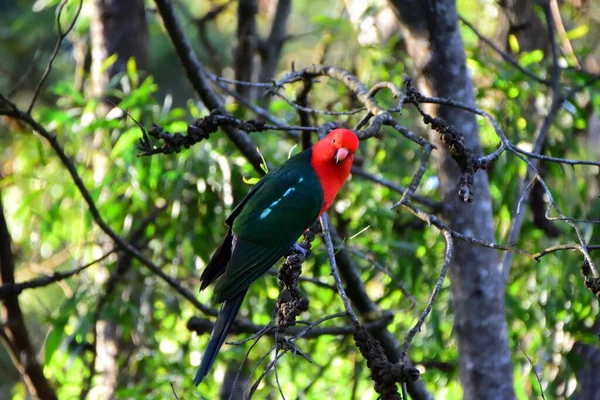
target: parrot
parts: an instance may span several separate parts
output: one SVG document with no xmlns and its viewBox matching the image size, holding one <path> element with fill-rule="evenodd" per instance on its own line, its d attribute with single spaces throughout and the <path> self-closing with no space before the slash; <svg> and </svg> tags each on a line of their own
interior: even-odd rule
<svg viewBox="0 0 600 400">
<path fill-rule="evenodd" d="M 200 277 L 202 290 L 214 283 L 213 296 L 217 303 L 222 303 L 208 343 L 193 383 L 198 386 L 207 375 L 234 321 L 250 285 L 273 266 L 290 248 L 296 245 L 299 237 L 330 207 L 339 191 L 349 176 L 355 153 L 360 143 L 354 131 L 337 127 L 310 148 L 293 156 L 261 178 L 235 208 L 226 220 L 228 230 L 223 241 L 214 253 Z"/>
</svg>

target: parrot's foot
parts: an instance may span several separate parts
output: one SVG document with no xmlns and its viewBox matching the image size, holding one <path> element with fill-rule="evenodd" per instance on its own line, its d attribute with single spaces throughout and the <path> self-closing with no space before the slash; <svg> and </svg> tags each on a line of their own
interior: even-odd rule
<svg viewBox="0 0 600 400">
<path fill-rule="evenodd" d="M 309 250 L 306 249 L 302 247 L 297 243 L 294 243 L 294 244 L 291 249 L 291 250 L 296 251 L 302 254 L 302 255 L 305 259 L 308 255 Z"/>
</svg>

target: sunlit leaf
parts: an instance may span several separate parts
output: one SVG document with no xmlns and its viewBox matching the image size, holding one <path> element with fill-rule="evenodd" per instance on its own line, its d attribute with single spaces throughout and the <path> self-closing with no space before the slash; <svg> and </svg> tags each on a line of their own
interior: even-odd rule
<svg viewBox="0 0 600 400">
<path fill-rule="evenodd" d="M 589 31 L 589 27 L 588 24 L 584 24 L 579 26 L 568 31 L 567 32 L 567 38 L 570 40 L 574 40 L 582 38 L 587 35 Z"/>
<path fill-rule="evenodd" d="M 142 132 L 140 131 L 139 127 L 134 127 L 136 128 L 131 128 L 124 132 L 119 138 L 115 144 L 111 152 L 111 158 L 115 158 L 118 157 L 125 152 L 130 152 L 134 153 L 138 151 L 135 145 L 140 137 L 142 136 Z"/>
<path fill-rule="evenodd" d="M 524 67 L 526 67 L 532 64 L 537 63 L 538 63 L 543 60 L 544 56 L 544 55 L 543 51 L 538 49 L 539 50 L 534 50 L 530 52 L 525 52 L 519 56 L 519 64 L 520 64 Z"/>
<path fill-rule="evenodd" d="M 44 364 L 49 365 L 55 352 L 60 345 L 64 336 L 63 326 L 55 326 L 50 332 L 47 337 L 45 342 L 44 351 Z"/>
</svg>

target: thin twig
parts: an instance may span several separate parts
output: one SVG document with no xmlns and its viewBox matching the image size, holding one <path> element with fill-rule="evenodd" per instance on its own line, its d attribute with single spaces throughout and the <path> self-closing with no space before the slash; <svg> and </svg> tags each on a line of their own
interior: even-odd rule
<svg viewBox="0 0 600 400">
<path fill-rule="evenodd" d="M 34 54 L 33 59 L 31 60 L 27 69 L 21 76 L 14 85 L 7 95 L 8 98 L 12 98 L 17 92 L 23 83 L 28 80 L 29 76 L 34 69 L 37 65 L 37 61 L 42 51 L 38 50 Z"/>
<path fill-rule="evenodd" d="M 507 62 L 524 74 L 534 80 L 545 85 L 550 85 L 550 81 L 539 77 L 532 72 L 527 69 L 519 64 L 514 58 L 494 44 L 493 41 L 484 36 L 475 26 L 463 17 L 459 15 L 459 20 L 463 23 L 473 31 L 477 37 L 489 46 L 499 55 Z"/>
<path fill-rule="evenodd" d="M 56 20 L 56 24 L 59 36 L 52 54 L 44 72 L 34 91 L 34 93 L 26 112 L 30 114 L 35 104 L 41 89 L 51 71 L 53 63 L 57 56 L 64 40 L 73 28 L 78 18 L 82 8 L 83 0 L 79 0 L 75 14 L 72 20 L 64 31 L 63 31 L 60 19 L 61 19 L 62 13 L 69 0 L 63 0 L 58 6 L 58 10 Z"/>
<path fill-rule="evenodd" d="M 283 390 L 279 381 L 279 375 L 277 371 L 277 364 L 278 356 L 277 358 L 278 350 L 276 350 L 276 354 L 275 359 L 273 365 L 274 372 L 276 383 L 278 389 L 282 399 L 285 400 L 286 400 Z"/>
<path fill-rule="evenodd" d="M 533 254 L 533 258 L 537 260 L 547 255 L 558 251 L 573 250 L 581 251 L 582 249 L 580 244 L 576 243 L 571 243 L 569 244 L 565 244 L 552 246 L 541 251 L 537 253 Z M 590 251 L 596 250 L 600 250 L 600 245 L 587 245 L 587 250 Z"/>
<path fill-rule="evenodd" d="M 271 79 L 275 76 L 283 47 L 286 41 L 288 21 L 292 10 L 292 0 L 278 0 L 275 12 L 271 24 L 271 28 L 267 38 L 260 42 L 258 48 L 261 58 L 261 66 L 259 74 L 259 80 L 263 81 Z"/>
<path fill-rule="evenodd" d="M 428 144 L 423 147 L 420 163 L 417 172 L 413 174 L 413 177 L 410 184 L 408 188 L 402 195 L 401 199 L 397 203 L 392 206 L 392 210 L 394 210 L 405 203 L 410 200 L 413 194 L 417 189 L 420 184 L 428 165 L 431 154 L 433 147 Z"/>
<path fill-rule="evenodd" d="M 98 324 L 105 307 L 109 302 L 113 293 L 116 288 L 119 281 L 124 278 L 127 271 L 131 268 L 132 262 L 132 256 L 126 253 L 120 253 L 114 270 L 110 275 L 103 287 L 102 294 L 96 304 L 92 319 L 92 341 L 91 339 L 92 358 L 89 364 L 89 374 L 84 378 L 79 398 L 85 400 L 91 390 L 94 377 L 96 373 L 96 361 L 98 354 Z M 129 235 L 128 240 L 134 247 L 139 248 L 145 247 L 149 240 L 144 238 L 144 235 L 148 226 L 155 221 L 160 212 L 166 208 L 166 201 L 164 205 L 156 207 L 142 220 L 137 228 Z M 179 191 L 174 191 L 172 197 Z"/>
<path fill-rule="evenodd" d="M 172 390 L 173 396 L 174 396 L 176 400 L 179 400 L 179 397 L 176 392 L 173 382 L 170 382 L 170 386 Z"/>
<path fill-rule="evenodd" d="M 213 5 L 211 9 L 203 16 L 195 20 L 194 21 L 198 31 L 198 35 L 201 41 L 211 55 L 210 59 L 218 71 L 222 71 L 223 67 L 221 58 L 218 51 L 208 38 L 207 27 L 208 22 L 216 19 L 227 7 L 234 2 L 230 0 L 218 5 Z"/>
<path fill-rule="evenodd" d="M 287 351 L 285 350 L 280 353 L 276 355 L 275 359 L 270 363 L 268 365 L 257 379 L 250 389 L 249 393 L 246 399 L 251 399 L 253 395 L 257 389 L 263 379 L 273 366 L 276 361 L 284 355 Z M 276 345 L 272 348 L 259 360 L 256 365 L 252 372 L 252 376 L 256 370 L 257 366 L 271 353 L 276 349 Z"/>
<path fill-rule="evenodd" d="M 368 255 L 357 249 L 347 245 L 343 247 L 350 252 L 360 257 L 368 262 L 372 266 L 379 271 L 386 275 L 391 279 L 393 284 L 401 291 L 403 295 L 409 299 L 410 303 L 409 310 L 415 307 L 417 303 L 416 299 L 404 286 L 401 282 L 397 280 L 391 272 L 384 266 Z"/>
<path fill-rule="evenodd" d="M 404 194 L 407 189 L 391 181 L 384 178 L 371 173 L 363 169 L 353 166 L 352 169 L 352 174 L 366 179 L 381 185 L 398 193 Z M 415 202 L 420 203 L 432 209 L 434 213 L 442 210 L 442 206 L 440 203 L 428 198 L 415 193 L 414 192 L 410 198 Z"/>
<path fill-rule="evenodd" d="M 327 213 L 324 213 L 321 217 L 321 224 L 330 264 L 333 276 L 337 286 L 338 292 L 342 299 L 346 312 L 351 319 L 354 326 L 359 328 L 360 322 L 352 307 L 343 287 L 343 286 L 337 267 L 335 256 L 335 251 L 330 234 Z"/>
<path fill-rule="evenodd" d="M 84 265 L 72 269 L 68 271 L 60 272 L 55 272 L 51 275 L 40 276 L 27 281 L 20 282 L 16 282 L 12 284 L 6 283 L 0 286 L 0 299 L 4 299 L 13 296 L 19 295 L 23 290 L 39 288 L 47 286 L 51 284 L 71 277 L 102 261 L 115 252 L 118 248 L 113 248 L 98 258 Z"/>
<path fill-rule="evenodd" d="M 549 0 L 549 3 L 556 29 L 563 43 L 564 50 L 571 58 L 577 68 L 581 68 L 581 63 L 578 58 L 568 37 L 568 35 L 563 23 L 559 7 L 557 0 Z"/>
<path fill-rule="evenodd" d="M 329 320 L 347 316 L 346 312 L 341 312 L 325 316 L 309 323 L 298 321 L 298 324 L 307 324 L 302 327 L 297 326 L 291 327 L 286 330 L 286 334 L 291 337 L 294 343 L 301 338 L 309 339 L 324 336 L 343 336 L 352 335 L 354 332 L 354 327 L 345 325 L 317 328 L 316 327 L 322 323 Z M 269 324 L 265 326 L 254 324 L 250 321 L 246 319 L 238 317 L 232 327 L 231 333 L 234 334 L 248 333 L 252 335 L 248 338 L 236 341 L 226 341 L 231 345 L 240 345 L 263 336 L 276 336 L 276 331 L 273 325 Z M 191 317 L 187 323 L 187 329 L 195 332 L 199 334 L 207 334 L 211 332 L 214 325 L 211 320 L 195 317 Z M 380 318 L 364 324 L 363 327 L 369 331 L 375 331 L 383 329 L 392 322 L 393 318 L 392 313 L 386 312 L 379 312 Z"/>
<path fill-rule="evenodd" d="M 248 359 L 251 352 L 254 347 L 259 341 L 261 339 L 262 335 L 256 338 L 245 354 L 245 356 L 237 370 L 232 386 L 235 389 L 237 386 L 238 381 L 242 373 L 242 370 L 245 364 Z M 232 390 L 228 400 L 233 400 L 233 395 L 236 394 L 234 389 Z M 262 360 L 262 359 L 255 365 L 254 369 L 250 375 L 250 379 L 254 372 Z M 268 354 L 271 352 L 267 353 Z"/>
<path fill-rule="evenodd" d="M 525 356 L 529 362 L 532 368 L 539 386 L 541 394 L 542 399 L 545 400 L 545 397 L 542 383 L 537 371 L 537 370 L 532 360 L 518 342 L 517 346 L 522 352 Z"/>
<path fill-rule="evenodd" d="M 407 392 L 406 382 L 402 382 L 401 384 L 402 396 L 402 400 L 408 400 L 409 398 Z"/>
<path fill-rule="evenodd" d="M 314 335 L 316 331 L 315 328 L 322 323 L 329 320 L 346 316 L 348 315 L 347 312 L 341 312 L 333 314 L 320 318 L 315 321 L 311 322 L 309 325 L 293 336 L 293 342 L 295 343 L 299 339 L 303 337 L 308 337 L 309 333 Z M 327 328 L 321 328 L 323 331 Z"/>
<path fill-rule="evenodd" d="M 427 213 L 415 206 L 410 201 L 406 201 L 403 206 L 413 213 L 417 217 L 425 222 L 434 226 L 443 231 L 448 231 L 452 237 L 458 240 L 475 245 L 509 252 L 521 255 L 533 259 L 533 255 L 530 253 L 517 247 L 484 240 L 465 235 L 450 228 L 439 218 L 432 214 Z M 398 208 L 397 212 L 402 209 Z"/>
<path fill-rule="evenodd" d="M 264 119 L 278 126 L 290 126 L 287 122 L 272 114 L 265 109 L 259 106 L 254 104 L 246 99 L 240 94 L 226 85 L 222 83 L 211 78 L 211 81 L 221 90 L 227 94 L 231 96 L 237 101 L 244 106 L 248 108 L 253 112 L 259 117 Z M 292 136 L 296 137 L 298 132 L 290 131 L 288 133 Z"/>
<path fill-rule="evenodd" d="M 62 146 L 58 141 L 56 137 L 49 132 L 29 114 L 21 111 L 10 101 L 0 94 L 0 100 L 9 106 L 12 110 L 10 114 L 16 117 L 28 125 L 49 143 L 69 173 L 80 193 L 84 199 L 95 222 L 115 243 L 119 248 L 140 261 L 140 263 L 149 269 L 169 285 L 178 293 L 189 301 L 198 309 L 204 313 L 210 315 L 216 315 L 216 312 L 199 302 L 194 294 L 186 288 L 182 286 L 178 280 L 169 276 L 158 266 L 151 261 L 119 235 L 107 224 L 101 215 L 89 191 L 83 182 L 73 162 L 66 154 Z M 0 114 L 4 113 L 0 110 Z"/>
<path fill-rule="evenodd" d="M 404 342 L 402 351 L 401 362 L 405 362 L 412 340 L 418 331 L 419 333 L 425 320 L 431 311 L 434 303 L 445 279 L 451 260 L 453 253 L 453 241 L 452 237 L 448 231 L 445 230 L 441 232 L 444 236 L 446 243 L 446 247 L 444 260 L 440 274 L 437 282 L 426 307 L 423 311 L 419 319 L 413 328 L 409 332 L 406 337 Z"/>
</svg>

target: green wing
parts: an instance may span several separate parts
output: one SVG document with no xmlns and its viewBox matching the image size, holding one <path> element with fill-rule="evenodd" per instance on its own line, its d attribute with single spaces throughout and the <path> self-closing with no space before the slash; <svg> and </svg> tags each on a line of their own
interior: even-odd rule
<svg viewBox="0 0 600 400">
<path fill-rule="evenodd" d="M 323 203 L 323 192 L 317 176 L 310 164 L 310 151 L 305 151 L 295 156 L 264 177 L 233 212 L 227 222 L 232 224 L 233 240 L 232 253 L 224 274 L 216 284 L 214 293 L 218 301 L 225 301 L 246 288 L 275 264 L 298 238 L 317 218 Z"/>
</svg>

